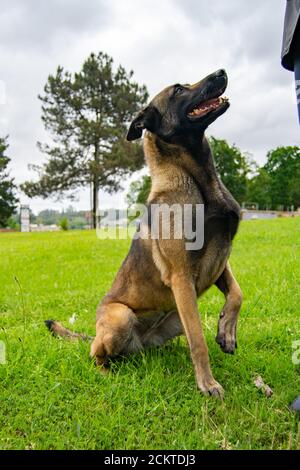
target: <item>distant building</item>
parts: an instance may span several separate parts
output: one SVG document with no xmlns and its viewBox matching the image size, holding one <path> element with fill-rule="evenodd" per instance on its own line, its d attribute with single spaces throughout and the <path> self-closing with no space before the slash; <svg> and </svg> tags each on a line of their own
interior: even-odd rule
<svg viewBox="0 0 300 470">
<path fill-rule="evenodd" d="M 60 231 L 60 227 L 55 224 L 50 225 L 36 224 L 30 224 L 30 232 L 53 232 Z"/>
</svg>

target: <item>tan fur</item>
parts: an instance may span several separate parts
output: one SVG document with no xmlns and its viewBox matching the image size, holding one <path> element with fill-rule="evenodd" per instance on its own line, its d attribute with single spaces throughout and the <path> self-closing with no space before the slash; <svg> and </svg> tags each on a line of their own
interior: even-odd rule
<svg viewBox="0 0 300 470">
<path fill-rule="evenodd" d="M 140 113 L 131 125 L 128 135 L 130 140 L 140 137 L 143 128 L 159 126 L 154 132 L 146 131 L 144 137 L 144 155 L 151 175 L 152 185 L 148 203 L 151 208 L 159 204 L 179 204 L 180 208 L 187 204 L 205 204 L 205 242 L 203 248 L 187 252 L 185 238 L 173 239 L 175 227 L 171 223 L 171 238 L 166 240 L 162 237 L 133 240 L 130 251 L 117 274 L 110 290 L 102 300 L 97 310 L 96 336 L 91 346 L 91 356 L 95 358 L 97 365 L 107 368 L 111 359 L 153 346 L 161 346 L 167 341 L 184 333 L 187 339 L 195 372 L 197 386 L 203 392 L 222 397 L 223 389 L 213 377 L 210 366 L 207 347 L 197 306 L 197 297 L 215 283 L 225 296 L 226 302 L 221 313 L 218 328 L 217 341 L 224 352 L 233 353 L 236 346 L 236 325 L 242 299 L 240 289 L 231 271 L 228 261 L 231 249 L 231 243 L 237 229 L 240 213 L 238 205 L 217 176 L 209 146 L 203 133 L 199 135 L 192 131 L 186 131 L 184 136 L 176 134 L 179 120 L 176 97 L 173 86 L 165 89 L 155 97 L 147 108 Z M 219 71 L 202 80 L 193 86 L 185 85 L 185 93 L 190 93 L 194 96 L 203 96 L 206 89 L 211 90 L 212 82 L 225 83 Z M 141 230 L 144 234 L 150 232 L 150 225 L 143 220 Z"/>
<path fill-rule="evenodd" d="M 137 261 L 129 256 L 119 272 L 111 290 L 101 304 L 97 314 L 98 319 L 96 327 L 97 336 L 91 350 L 91 355 L 97 358 L 97 364 L 104 362 L 105 350 L 109 354 L 127 353 L 128 348 L 124 344 L 122 323 L 118 324 L 117 308 L 113 302 L 119 301 L 120 312 L 129 307 L 140 325 L 146 312 L 150 312 L 149 318 L 153 318 L 154 333 L 149 326 L 148 342 L 143 342 L 144 335 L 140 334 L 140 343 L 136 341 L 136 350 L 153 345 L 162 344 L 168 339 L 182 333 L 182 329 L 178 327 L 169 336 L 159 335 L 162 323 L 155 325 L 155 319 L 159 311 L 170 312 L 175 308 L 177 326 L 180 318 L 190 349 L 198 386 L 201 391 L 222 396 L 222 388 L 213 378 L 210 367 L 207 348 L 197 307 L 197 298 L 225 272 L 230 294 L 227 295 L 227 306 L 223 310 L 226 318 L 231 316 L 233 326 L 239 309 L 234 303 L 236 284 L 230 281 L 231 272 L 229 267 L 225 268 L 230 251 L 227 246 L 223 248 L 224 253 L 216 258 L 217 242 L 212 241 L 199 266 L 192 273 L 183 240 L 143 240 L 146 250 L 148 249 L 149 259 L 141 269 L 136 265 Z M 167 146 L 166 150 L 177 157 L 171 163 L 156 146 L 156 137 L 147 131 L 144 137 L 144 150 L 147 163 L 149 167 L 152 180 L 152 187 L 148 202 L 160 202 L 201 203 L 203 198 L 195 182 L 195 176 L 199 170 L 195 168 L 191 156 L 180 149 Z M 106 349 L 103 333 L 108 328 L 115 339 L 115 348 Z M 219 324 L 220 334 L 227 334 L 227 339 L 232 342 L 232 326 L 228 327 L 221 319 Z M 127 332 L 131 327 L 135 338 L 139 333 L 136 327 L 129 326 Z M 145 269 L 151 279 L 150 283 L 144 279 Z M 122 289 L 126 285 L 126 292 Z M 149 264 L 152 259 L 153 265 Z"/>
</svg>

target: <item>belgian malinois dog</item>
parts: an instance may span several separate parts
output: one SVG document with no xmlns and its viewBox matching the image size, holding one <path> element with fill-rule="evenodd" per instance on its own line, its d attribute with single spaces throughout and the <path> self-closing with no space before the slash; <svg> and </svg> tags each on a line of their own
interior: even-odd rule
<svg viewBox="0 0 300 470">
<path fill-rule="evenodd" d="M 145 129 L 143 144 L 145 157 L 151 176 L 152 184 L 147 208 L 164 204 L 171 206 L 175 203 L 181 206 L 204 204 L 204 245 L 198 250 L 187 250 L 184 236 L 180 239 L 159 237 L 152 239 L 148 237 L 133 239 L 130 250 L 115 278 L 111 288 L 98 307 L 96 318 L 96 335 L 91 346 L 91 355 L 102 368 L 108 368 L 110 359 L 154 346 L 161 346 L 168 340 L 182 334 L 186 335 L 195 372 L 197 386 L 202 392 L 221 397 L 223 393 L 222 387 L 213 377 L 210 366 L 208 351 L 197 306 L 197 297 L 214 284 L 223 292 L 226 301 L 220 315 L 216 340 L 223 352 L 233 354 L 236 347 L 236 327 L 242 300 L 241 290 L 231 271 L 228 260 L 240 219 L 240 207 L 218 177 L 209 145 L 204 133 L 208 126 L 229 108 L 228 98 L 222 97 L 227 85 L 227 76 L 225 70 L 219 70 L 193 85 L 175 84 L 164 89 L 136 117 L 131 124 L 127 136 L 129 141 L 140 138 Z M 69 331 L 56 322 L 48 321 L 48 326 L 54 333 L 71 337 L 87 337 Z M 150 231 L 152 221 L 148 219 L 141 230 Z"/>
</svg>

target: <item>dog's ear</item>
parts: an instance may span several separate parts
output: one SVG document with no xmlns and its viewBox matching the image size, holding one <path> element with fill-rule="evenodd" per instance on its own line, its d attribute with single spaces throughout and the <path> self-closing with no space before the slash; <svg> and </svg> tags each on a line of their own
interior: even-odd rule
<svg viewBox="0 0 300 470">
<path fill-rule="evenodd" d="M 137 116 L 132 122 L 130 126 L 126 137 L 128 141 L 132 141 L 137 139 L 141 137 L 144 129 L 147 129 L 154 132 L 158 125 L 159 117 L 159 112 L 153 106 L 149 106 L 139 112 Z"/>
</svg>

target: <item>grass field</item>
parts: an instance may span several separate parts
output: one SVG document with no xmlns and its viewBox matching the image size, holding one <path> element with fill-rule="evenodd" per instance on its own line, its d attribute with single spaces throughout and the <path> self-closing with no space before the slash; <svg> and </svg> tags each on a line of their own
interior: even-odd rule
<svg viewBox="0 0 300 470">
<path fill-rule="evenodd" d="M 292 342 L 300 339 L 299 311 L 300 307 L 300 218 L 243 222 L 235 242 L 230 262 L 244 293 L 244 301 L 239 324 L 237 353 L 233 356 L 222 353 L 215 341 L 218 315 L 223 304 L 222 294 L 213 286 L 199 302 L 215 378 L 224 386 L 226 394 L 223 402 L 201 395 L 196 389 L 192 367 L 184 337 L 174 340 L 163 348 L 140 354 L 114 365 L 112 374 L 102 377 L 89 359 L 89 344 L 71 343 L 53 338 L 44 327 L 43 320 L 52 318 L 65 322 L 75 313 L 78 318 L 73 328 L 93 334 L 96 305 L 109 287 L 129 245 L 129 241 L 98 240 L 94 231 L 60 233 L 0 234 L 0 339 L 6 347 L 6 364 L 0 364 L 0 449 L 295 449 L 300 448 L 300 421 L 287 407 L 300 392 L 300 366 L 292 362 Z M 253 384 L 254 375 L 259 373 L 275 392 L 269 400 Z"/>
</svg>

